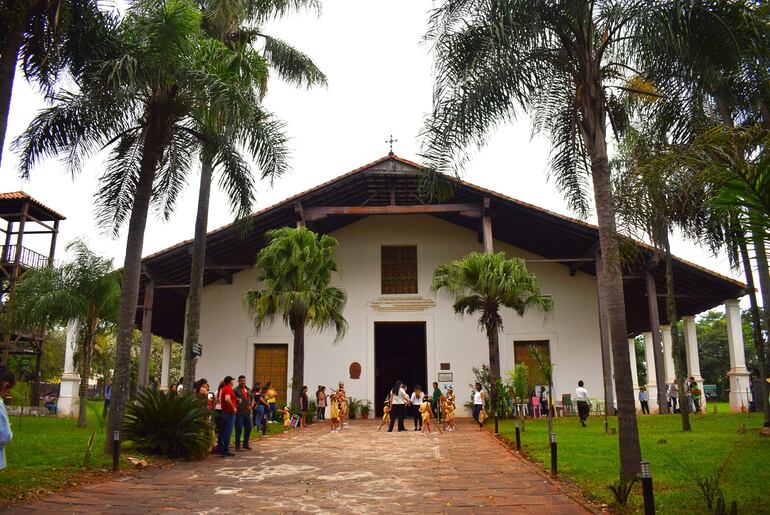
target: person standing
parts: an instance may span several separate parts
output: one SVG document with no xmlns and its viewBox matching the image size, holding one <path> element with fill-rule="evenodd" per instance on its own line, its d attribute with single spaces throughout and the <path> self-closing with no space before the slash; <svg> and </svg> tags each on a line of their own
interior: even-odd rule
<svg viewBox="0 0 770 515">
<path fill-rule="evenodd" d="M 13 436 L 4 400 L 7 395 L 9 390 L 15 385 L 15 375 L 6 367 L 0 364 L 0 470 L 6 469 L 5 448 L 11 441 Z"/>
<path fill-rule="evenodd" d="M 222 411 L 221 415 L 222 419 L 218 446 L 221 457 L 235 456 L 229 450 L 229 446 L 235 423 L 236 410 L 235 395 L 232 385 L 233 377 L 228 375 L 224 379 L 222 388 L 220 392 L 221 404 Z"/>
<path fill-rule="evenodd" d="M 700 413 L 701 407 L 701 391 L 696 381 L 691 377 L 691 390 L 694 407 L 694 412 Z"/>
<path fill-rule="evenodd" d="M 540 405 L 540 411 L 543 417 L 548 415 L 548 409 L 546 393 L 546 387 L 541 385 L 538 396 Z"/>
<path fill-rule="evenodd" d="M 111 395 L 112 384 L 112 380 L 108 379 L 106 383 L 104 393 L 104 397 L 103 416 L 107 415 L 110 403 Z"/>
<path fill-rule="evenodd" d="M 668 388 L 668 394 L 670 405 L 671 413 L 677 413 L 679 408 L 678 405 L 678 388 L 675 382 L 672 382 Z"/>
<path fill-rule="evenodd" d="M 246 379 L 244 375 L 238 376 L 238 385 L 235 390 L 236 407 L 235 430 L 235 435 L 236 451 L 246 450 L 250 450 L 249 439 L 252 428 L 252 424 L 251 413 L 253 405 L 253 399 L 246 384 Z M 243 442 L 241 448 L 241 436 L 243 433 Z"/>
<path fill-rule="evenodd" d="M 299 407 L 300 411 L 299 418 L 299 428 L 305 428 L 305 422 L 309 408 L 309 404 L 308 387 L 303 385 L 299 401 L 300 406 Z"/>
<path fill-rule="evenodd" d="M 575 391 L 575 397 L 579 416 L 582 427 L 587 427 L 585 423 L 589 415 L 590 409 L 588 392 L 584 385 L 584 381 L 580 380 L 578 382 L 578 386 Z"/>
<path fill-rule="evenodd" d="M 405 408 L 409 402 L 409 398 L 400 380 L 395 382 L 390 394 L 390 405 L 391 407 L 390 420 L 388 432 L 392 432 L 394 424 L 398 419 L 398 432 L 405 431 L 404 422 Z"/>
<path fill-rule="evenodd" d="M 695 406 L 693 398 L 692 387 L 693 383 L 695 383 L 694 378 L 690 377 L 685 383 L 685 397 L 689 411 L 690 412 L 695 412 Z"/>
<path fill-rule="evenodd" d="M 266 400 L 269 406 L 268 419 L 268 423 L 276 423 L 277 406 L 276 401 L 277 392 L 272 386 L 271 382 L 267 382 L 265 386 L 266 392 Z"/>
<path fill-rule="evenodd" d="M 321 385 L 317 394 L 317 409 L 318 411 L 317 416 L 319 421 L 325 420 L 325 410 L 327 403 L 327 394 L 325 393 L 326 387 Z"/>
<path fill-rule="evenodd" d="M 641 407 L 642 414 L 650 414 L 648 403 L 649 399 L 649 394 L 647 391 L 646 386 L 641 386 L 639 392 L 638 397 Z"/>
<path fill-rule="evenodd" d="M 437 415 L 437 420 L 441 421 L 441 415 L 440 402 L 442 395 L 438 382 L 433 382 L 433 386 L 432 399 L 433 401 L 432 406 L 437 410 L 436 417 Z"/>
<path fill-rule="evenodd" d="M 422 429 L 422 417 L 420 409 L 423 402 L 423 393 L 421 389 L 421 385 L 416 384 L 412 393 L 410 397 L 411 409 L 414 425 L 414 431 L 418 431 Z"/>
<path fill-rule="evenodd" d="M 473 393 L 473 405 L 472 412 L 474 420 L 479 424 L 479 430 L 483 429 L 483 421 L 481 417 L 481 414 L 484 408 L 486 396 L 482 389 L 481 383 L 477 382 L 475 384 L 475 390 Z"/>
</svg>

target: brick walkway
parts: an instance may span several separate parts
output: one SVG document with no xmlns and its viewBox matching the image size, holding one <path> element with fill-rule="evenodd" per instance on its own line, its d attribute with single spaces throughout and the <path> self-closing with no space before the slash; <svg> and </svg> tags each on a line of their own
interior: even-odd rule
<svg viewBox="0 0 770 515">
<path fill-rule="evenodd" d="M 454 433 L 424 436 L 416 432 L 397 433 L 377 432 L 374 421 L 354 421 L 342 433 L 330 434 L 326 425 L 315 424 L 306 430 L 257 442 L 253 449 L 227 459 L 215 457 L 200 462 L 180 463 L 171 468 L 144 471 L 136 476 L 83 487 L 75 491 L 46 498 L 32 505 L 17 507 L 11 513 L 98 513 L 125 514 L 177 511 L 188 513 L 289 513 L 293 512 L 334 513 L 412 512 L 417 513 L 535 513 L 553 515 L 589 512 L 487 435 L 479 432 L 469 423 L 461 423 Z"/>
</svg>

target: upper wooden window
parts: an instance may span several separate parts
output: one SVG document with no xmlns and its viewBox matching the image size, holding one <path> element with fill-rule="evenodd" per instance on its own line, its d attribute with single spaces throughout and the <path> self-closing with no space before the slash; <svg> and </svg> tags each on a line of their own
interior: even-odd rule
<svg viewBox="0 0 770 515">
<path fill-rule="evenodd" d="M 381 246 L 381 288 L 382 294 L 409 294 L 418 292 L 417 275 L 417 246 Z"/>
</svg>

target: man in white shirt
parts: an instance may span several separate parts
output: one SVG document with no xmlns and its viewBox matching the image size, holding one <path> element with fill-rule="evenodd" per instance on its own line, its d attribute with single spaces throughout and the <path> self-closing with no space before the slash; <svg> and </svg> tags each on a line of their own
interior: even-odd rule
<svg viewBox="0 0 770 515">
<path fill-rule="evenodd" d="M 589 404 L 589 397 L 587 389 L 584 388 L 584 382 L 581 380 L 578 381 L 578 386 L 575 391 L 575 397 L 579 416 L 582 427 L 587 427 L 585 422 L 589 414 L 590 409 Z"/>
</svg>

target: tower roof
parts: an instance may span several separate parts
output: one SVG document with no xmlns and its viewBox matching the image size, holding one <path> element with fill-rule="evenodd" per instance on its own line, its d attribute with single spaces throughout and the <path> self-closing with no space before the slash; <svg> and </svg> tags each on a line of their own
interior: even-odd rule
<svg viewBox="0 0 770 515">
<path fill-rule="evenodd" d="M 65 217 L 32 197 L 26 193 L 21 191 L 0 193 L 0 218 L 10 222 L 19 222 L 23 210 L 24 204 L 28 204 L 28 214 L 39 221 L 43 222 L 48 221 L 64 220 Z"/>
</svg>

